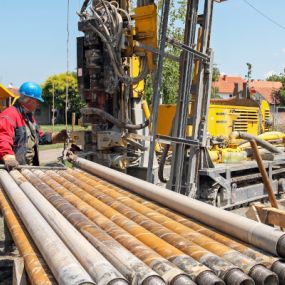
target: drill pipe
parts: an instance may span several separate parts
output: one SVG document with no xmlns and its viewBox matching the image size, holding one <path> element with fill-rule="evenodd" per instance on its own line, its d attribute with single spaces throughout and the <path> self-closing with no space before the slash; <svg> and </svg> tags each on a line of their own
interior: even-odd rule
<svg viewBox="0 0 285 285">
<path fill-rule="evenodd" d="M 117 187 L 101 179 L 95 177 L 89 174 L 78 169 L 76 171 L 98 183 L 98 184 L 107 185 L 117 191 L 158 212 L 184 225 L 213 239 L 230 247 L 255 260 L 259 263 L 265 266 L 277 274 L 279 279 L 279 284 L 285 284 L 285 265 L 283 261 L 278 258 L 266 255 L 260 252 L 249 247 L 245 244 L 237 241 L 229 237 L 208 228 L 199 223 L 189 219 L 184 216 L 175 213 L 169 210 L 151 202 L 141 198 L 140 197 L 120 188 Z"/>
<path fill-rule="evenodd" d="M 150 183 L 103 166 L 87 160 L 85 159 L 76 157 L 73 162 L 78 167 L 103 178 L 109 181 L 113 181 L 118 185 L 170 208 L 189 217 L 193 218 L 245 242 L 246 242 L 280 257 L 285 257 L 285 234 L 279 230 L 238 215 L 210 205 L 202 202 L 165 189 Z"/>
<path fill-rule="evenodd" d="M 69 169 L 68 171 L 72 177 L 84 182 L 90 186 L 85 190 L 94 195 L 99 197 L 100 192 L 106 194 L 107 199 L 109 199 L 111 204 L 113 204 L 114 199 L 125 206 L 129 207 L 159 224 L 164 227 L 197 244 L 211 252 L 234 264 L 243 270 L 247 274 L 252 277 L 257 285 L 269 284 L 268 285 L 278 284 L 278 280 L 277 275 L 260 265 L 254 260 L 244 255 L 239 252 L 228 247 L 184 225 L 179 223 L 172 219 L 155 211 L 148 207 L 137 202 L 133 199 L 121 194 L 109 185 L 101 185 L 97 182 L 78 172 Z M 96 191 L 91 189 L 96 187 Z M 113 197 L 112 201 L 110 197 Z"/>
<path fill-rule="evenodd" d="M 1 211 L 8 226 L 10 232 L 16 245 L 19 250 L 21 256 L 23 257 L 26 271 L 28 275 L 32 285 L 55 285 L 57 284 L 48 267 L 44 261 L 41 257 L 40 254 L 36 248 L 29 235 L 26 231 L 20 220 L 16 215 L 10 204 L 1 189 L 0 192 L 0 203 Z"/>
<path fill-rule="evenodd" d="M 111 208 L 70 182 L 59 175 L 51 171 L 47 171 L 48 175 L 78 197 L 101 213 L 108 218 L 117 217 L 116 224 L 121 227 L 142 242 L 156 251 L 156 252 L 170 261 L 187 273 L 188 273 L 195 282 L 200 285 L 221 284 L 219 280 L 208 268 L 182 252 L 151 233 Z M 78 207 L 79 210 L 96 223 L 98 223 L 97 219 L 94 221 L 95 210 L 89 212 L 84 209 Z M 69 199 L 65 195 L 64 198 Z"/>
<path fill-rule="evenodd" d="M 35 175 L 30 173 L 25 173 L 26 178 L 40 191 L 42 195 L 52 203 L 66 218 L 72 224 L 112 263 L 130 282 L 132 284 L 146 284 L 148 278 L 156 276 L 144 263 L 139 260 L 123 247 L 115 240 L 110 237 L 65 199 L 50 188 L 47 184 L 52 184 L 57 188 L 62 188 L 62 186 L 54 181 L 47 175 L 41 171 L 34 171 Z M 184 280 L 189 280 L 189 284 L 191 284 L 190 279 L 180 270 L 163 263 L 161 266 L 166 266 L 170 279 L 169 283 L 174 280 L 182 280 L 176 284 L 178 285 L 182 285 Z M 155 263 L 159 263 L 159 260 L 150 260 Z M 63 189 L 62 191 L 57 190 L 57 192 L 68 191 Z M 49 182 L 46 184 L 42 182 L 43 181 Z"/>
<path fill-rule="evenodd" d="M 94 280 L 98 283 L 124 285 L 128 284 L 124 278 L 101 254 L 77 231 L 39 192 L 22 174 L 17 171 L 11 171 L 10 174 L 26 195 L 37 208 L 42 215 L 49 223 L 65 244 L 67 244 L 75 256 Z M 28 170 L 26 169 L 21 171 L 30 181 L 38 179 Z"/>
<path fill-rule="evenodd" d="M 60 175 L 69 181 L 83 189 L 91 195 L 95 197 L 104 203 L 111 207 L 119 213 L 132 220 L 138 224 L 175 247 L 192 257 L 196 260 L 202 263 L 213 270 L 218 276 L 226 281 L 235 271 L 240 269 L 229 262 L 215 255 L 211 252 L 184 238 L 180 236 L 172 231 L 149 219 L 128 207 L 120 202 L 116 201 L 109 196 L 95 189 L 91 186 L 82 181 L 77 179 L 65 172 L 59 171 Z M 118 217 L 114 216 L 110 219 L 116 223 L 117 218 Z M 249 277 L 248 279 L 249 285 L 251 280 Z M 245 276 L 241 278 L 245 279 Z"/>
<path fill-rule="evenodd" d="M 0 182 L 24 224 L 44 258 L 58 283 L 64 285 L 95 284 L 87 273 L 64 244 L 55 233 L 44 218 L 41 215 L 19 187 L 16 183 L 5 170 L 0 170 Z"/>
</svg>

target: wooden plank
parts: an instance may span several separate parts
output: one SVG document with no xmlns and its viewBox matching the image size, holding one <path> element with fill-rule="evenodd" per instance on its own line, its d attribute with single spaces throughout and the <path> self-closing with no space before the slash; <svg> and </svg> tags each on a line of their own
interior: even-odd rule
<svg viewBox="0 0 285 285">
<path fill-rule="evenodd" d="M 255 204 L 255 207 L 257 211 L 260 218 L 261 222 L 266 224 L 278 226 L 282 228 L 285 228 L 285 211 L 278 209 L 270 207 L 267 207 L 261 204 Z"/>
<path fill-rule="evenodd" d="M 27 285 L 26 273 L 25 272 L 24 261 L 22 257 L 18 257 L 14 259 L 13 272 L 13 285 Z"/>
<path fill-rule="evenodd" d="M 247 218 L 257 221 L 257 222 L 261 223 L 261 221 L 258 213 L 256 208 L 254 204 L 250 206 L 248 210 L 247 210 L 245 214 Z"/>
</svg>

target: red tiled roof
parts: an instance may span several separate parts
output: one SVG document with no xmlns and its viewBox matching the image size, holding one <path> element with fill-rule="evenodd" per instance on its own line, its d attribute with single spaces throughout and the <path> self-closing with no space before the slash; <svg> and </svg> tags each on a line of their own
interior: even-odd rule
<svg viewBox="0 0 285 285">
<path fill-rule="evenodd" d="M 271 104 L 279 104 L 280 100 L 278 98 L 274 97 L 274 93 L 278 92 L 282 86 L 281 82 L 266 81 L 260 80 L 252 80 L 249 82 L 249 86 L 251 90 L 260 94 Z M 241 91 L 243 88 L 243 83 L 247 81 L 241 77 L 236 76 L 232 76 L 222 75 L 217 82 L 213 82 L 212 86 L 218 88 L 220 94 L 233 94 L 234 90 L 234 86 L 236 82 L 239 84 Z"/>
<path fill-rule="evenodd" d="M 269 81 L 257 80 L 253 80 L 251 81 L 250 81 L 249 85 L 250 87 L 261 88 L 268 88 L 275 89 L 279 90 L 282 86 L 282 84 L 281 82 Z"/>
<path fill-rule="evenodd" d="M 280 104 L 280 99 L 278 95 L 277 96 L 273 96 L 276 94 L 274 93 L 279 91 L 279 89 L 265 88 L 254 88 L 255 92 L 256 93 L 261 94 L 264 99 L 270 104 Z"/>
<path fill-rule="evenodd" d="M 231 76 L 224 75 L 220 76 L 218 81 L 214 82 L 213 82 L 212 86 L 215 87 L 217 87 L 219 89 L 219 93 L 223 94 L 224 93 L 228 94 L 229 93 L 233 93 L 234 89 L 235 83 L 238 83 L 240 87 L 240 90 L 242 90 L 242 86 L 245 81 L 242 77 L 236 76 Z"/>
</svg>

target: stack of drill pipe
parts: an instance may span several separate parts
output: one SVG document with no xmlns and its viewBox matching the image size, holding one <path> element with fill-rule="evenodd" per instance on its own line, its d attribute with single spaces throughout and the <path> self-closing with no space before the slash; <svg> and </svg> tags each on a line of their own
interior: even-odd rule
<svg viewBox="0 0 285 285">
<path fill-rule="evenodd" d="M 61 239 L 69 248 L 80 263 L 94 280 L 97 283 L 117 285 L 127 285 L 127 283 L 121 274 L 87 241 L 64 217 L 40 194 L 38 190 L 31 185 L 19 171 L 15 170 L 10 172 L 10 174 L 26 195 L 35 206 Z"/>
<path fill-rule="evenodd" d="M 229 284 L 233 284 L 233 280 L 235 280 L 236 284 L 254 284 L 254 282 L 236 266 L 219 257 L 199 246 L 183 238 L 168 230 L 162 232 L 160 225 L 147 225 L 148 219 L 136 212 L 128 213 L 130 209 L 124 209 L 123 205 L 118 209 L 124 211 L 126 215 L 129 215 L 130 219 L 98 199 L 89 194 L 85 191 L 88 186 L 84 182 L 76 180 L 71 176 L 64 172 L 60 172 L 60 176 L 51 171 L 46 172 L 54 179 L 63 186 L 83 200 L 95 208 L 118 225 L 123 228 L 149 246 L 152 246 L 155 251 L 173 262 L 172 257 L 176 256 L 175 263 L 177 259 L 181 262 L 181 258 L 176 258 L 183 256 L 185 261 L 185 254 L 189 255 L 188 258 L 193 265 L 193 259 L 190 259 L 190 256 L 197 260 L 201 261 L 209 266 L 216 274 L 222 278 Z M 189 268 L 187 272 L 191 274 L 193 279 L 197 282 L 197 276 L 194 275 L 193 268 Z M 185 262 L 183 264 L 179 263 L 175 264 L 186 271 Z M 140 226 L 134 221 L 139 219 Z M 97 195 L 104 196 L 101 192 Z"/>
<path fill-rule="evenodd" d="M 202 202 L 179 194 L 147 182 L 114 170 L 108 168 L 82 158 L 76 157 L 73 162 L 77 166 L 82 169 L 133 192 L 151 200 L 159 203 L 189 217 L 197 220 L 220 231 L 272 254 L 281 257 L 285 257 L 285 233 L 277 229 L 264 224 L 258 223 L 252 220 L 246 218 Z"/>
<path fill-rule="evenodd" d="M 162 207 L 152 202 L 146 200 L 123 189 L 113 185 L 99 178 L 97 178 L 87 173 L 85 173 L 77 169 L 76 171 L 83 175 L 92 180 L 84 180 L 89 184 L 95 187 L 100 187 L 100 185 L 107 185 L 109 189 L 114 189 L 123 196 L 118 196 L 117 199 L 124 202 L 126 200 L 126 196 L 146 206 L 151 209 L 156 211 L 188 227 L 213 239 L 229 247 L 234 249 L 251 258 L 255 260 L 259 263 L 265 266 L 277 274 L 279 278 L 279 282 L 282 284 L 285 284 L 285 264 L 278 258 L 266 255 L 250 247 L 244 243 L 239 242 L 229 237 L 218 232 L 213 229 L 208 228 L 204 225 L 176 213 L 164 207 Z M 76 175 L 74 171 L 75 177 Z"/>
<path fill-rule="evenodd" d="M 212 270 L 227 282 L 227 273 L 233 268 L 233 264 L 241 269 L 247 274 L 252 277 L 257 285 L 270 284 L 278 284 L 278 279 L 276 275 L 250 258 L 222 244 L 217 242 L 212 239 L 197 232 L 159 213 L 154 211 L 127 197 L 123 202 L 113 199 L 113 197 L 117 198 L 122 195 L 104 184 L 100 188 L 97 183 L 94 183 L 87 177 L 81 174 L 70 170 L 71 173 L 61 171 L 60 175 L 111 207 L 163 239 L 169 243 L 183 251 L 212 269 Z M 84 181 L 88 180 L 91 185 L 89 185 Z M 237 279 L 237 277 L 232 277 L 232 279 Z"/>
<path fill-rule="evenodd" d="M 144 245 L 133 238 L 128 234 L 107 219 L 97 211 L 81 200 L 88 201 L 91 195 L 81 190 L 73 184 L 64 179 L 52 171 L 47 172 L 50 178 L 46 175 L 42 175 L 38 170 L 36 173 L 41 179 L 89 218 L 111 235 L 145 262 L 155 269 L 156 268 L 155 264 L 159 261 L 159 255 L 150 250 L 145 246 L 149 246 L 173 263 L 182 269 L 191 276 L 196 283 L 201 285 L 214 284 L 216 285 L 224 283 L 211 273 L 208 268 L 204 266 L 182 252 L 160 239 L 156 236 L 124 217 L 121 217 L 121 226 L 140 240 L 146 244 Z M 96 209 L 105 209 L 110 215 L 114 215 L 116 212 L 108 207 L 104 204 L 98 201 Z M 152 255 L 144 255 L 145 251 Z M 76 193 L 78 197 L 72 194 L 70 193 Z M 243 281 L 249 280 L 246 277 Z M 53 179 L 54 179 L 60 183 L 56 183 Z M 160 272 L 164 268 L 159 268 Z M 28 176 L 26 170 L 24 173 Z M 30 174 L 28 178 L 32 178 Z M 155 263 L 151 262 L 155 259 Z M 142 251 L 142 244 L 144 252 Z M 33 181 L 35 183 L 34 178 Z"/>
<path fill-rule="evenodd" d="M 117 242 L 104 232 L 65 199 L 54 191 L 46 184 L 41 181 L 38 177 L 53 184 L 62 194 L 64 190 L 61 185 L 53 181 L 41 171 L 35 171 L 35 175 L 29 171 L 25 170 L 21 172 L 42 194 L 46 198 L 65 216 L 67 220 L 77 228 L 98 250 L 120 270 L 125 277 L 129 280 L 131 284 L 158 284 L 160 283 L 155 274 L 142 262 L 133 255 Z M 194 284 L 187 275 L 167 261 L 157 255 L 155 256 L 152 251 L 142 247 L 142 245 L 138 245 L 135 249 L 141 256 L 145 257 L 147 262 L 153 265 L 154 269 L 157 269 L 158 273 L 162 275 L 166 283 L 175 285 Z M 119 233 L 126 243 L 133 245 L 132 236 L 129 236 L 124 233 L 119 232 Z"/>
<path fill-rule="evenodd" d="M 224 284 L 210 269 L 223 279 L 227 285 L 245 285 L 250 284 L 271 285 L 278 284 L 277 278 L 273 271 L 277 272 L 280 279 L 279 284 L 284 284 L 284 265 L 276 258 L 264 255 L 244 244 L 201 224 L 170 211 L 131 193 L 133 186 L 132 178 L 119 172 L 119 176 L 114 176 L 111 169 L 103 168 L 105 175 L 110 175 L 111 179 L 105 181 L 80 170 L 48 171 L 43 172 L 39 170 L 22 170 L 23 177 L 17 170 L 10 173 L 30 198 L 45 218 L 51 226 L 57 220 L 57 230 L 64 232 L 60 225 L 64 222 L 57 219 L 53 211 L 46 209 L 44 202 L 38 202 L 42 199 L 54 206 L 64 217 L 68 221 L 111 263 L 129 280 L 130 284 L 164 284 L 161 279 L 143 279 L 141 272 L 149 272 L 150 268 L 143 269 L 141 261 L 157 272 L 151 277 L 161 276 L 166 284 L 175 285 L 219 285 Z M 127 191 L 122 187 L 114 186 L 121 183 L 119 177 L 126 177 L 130 178 L 128 186 L 131 191 Z M 282 237 L 280 243 L 274 251 L 282 253 Z M 2 176 L 0 171 L 0 182 L 4 184 Z M 251 236 L 255 228 L 247 234 Z M 66 244 L 71 243 L 62 237 Z M 177 207 L 175 199 L 172 206 Z M 32 193 L 37 190 L 42 194 Z M 51 214 L 45 215 L 45 210 Z M 193 281 L 189 280 L 188 273 Z M 140 184 L 145 183 L 139 179 Z M 75 246 L 69 245 L 70 249 Z M 268 234 L 272 237 L 272 233 Z"/>
<path fill-rule="evenodd" d="M 95 284 L 88 274 L 74 257 L 66 246 L 56 234 L 46 221 L 41 215 L 35 207 L 5 170 L 0 170 L 0 182 L 5 192 L 9 198 L 25 226 L 30 234 L 53 274 L 58 283 L 64 285 Z"/>
<path fill-rule="evenodd" d="M 56 281 L 50 271 L 48 267 L 40 255 L 29 235 L 24 228 L 24 227 L 12 208 L 12 207 L 4 194 L 0 188 L 0 208 L 6 223 L 7 223 L 9 230 L 18 249 L 20 254 L 23 258 L 26 271 L 29 277 L 29 279 L 32 285 L 57 285 Z"/>
<path fill-rule="evenodd" d="M 85 187 L 88 192 L 100 197 L 101 193 L 102 192 L 129 207 L 158 223 L 195 243 L 203 247 L 238 266 L 255 280 L 256 284 L 278 284 L 277 279 L 272 272 L 260 265 L 250 257 L 243 255 L 239 252 L 201 233 L 176 221 L 177 220 L 169 218 L 165 215 L 153 210 L 146 206 L 142 205 L 142 201 L 138 202 L 134 199 L 120 193 L 111 185 L 101 184 L 91 179 L 86 175 L 75 171 L 69 170 L 70 175 L 90 185 L 91 187 Z M 95 188 L 101 192 L 92 190 L 92 187 Z M 64 177 L 68 177 L 67 173 L 63 173 Z M 110 200 L 109 196 L 106 200 Z"/>
</svg>

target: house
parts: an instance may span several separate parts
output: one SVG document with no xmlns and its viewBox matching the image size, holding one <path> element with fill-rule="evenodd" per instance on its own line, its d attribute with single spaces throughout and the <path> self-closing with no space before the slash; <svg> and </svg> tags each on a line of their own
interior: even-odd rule
<svg viewBox="0 0 285 285">
<path fill-rule="evenodd" d="M 236 76 L 221 75 L 218 81 L 212 83 L 212 87 L 216 89 L 216 95 L 221 99 L 228 99 L 233 97 L 234 95 L 235 84 L 238 84 L 239 89 L 242 90 L 243 86 L 243 85 L 246 81 L 242 77 Z"/>
<path fill-rule="evenodd" d="M 280 103 L 279 92 L 282 86 L 282 82 L 278 82 L 259 80 L 249 80 L 249 93 L 257 99 L 262 98 L 266 100 L 270 105 L 271 112 L 274 113 L 276 112 L 276 108 Z M 247 82 L 243 77 L 236 76 L 221 75 L 218 81 L 212 83 L 212 85 L 216 90 L 217 97 L 219 97 L 222 99 L 226 99 L 234 97 L 235 91 L 235 86 L 238 85 L 238 90 L 243 91 L 243 85 Z"/>
<path fill-rule="evenodd" d="M 15 102 L 18 97 L 20 96 L 18 88 L 12 87 L 12 86 L 7 88 L 0 84 L 0 111 L 4 109 Z M 44 103 L 45 104 L 40 104 L 35 111 L 34 115 L 39 125 L 40 124 L 51 124 L 51 109 L 50 105 L 48 105 Z"/>
<path fill-rule="evenodd" d="M 249 85 L 251 92 L 252 93 L 256 96 L 260 96 L 268 102 L 270 106 L 271 113 L 275 113 L 276 111 L 276 107 L 280 105 L 280 97 L 279 93 L 281 88 L 282 88 L 282 83 L 280 82 L 267 81 L 259 80 L 250 80 Z"/>
</svg>

